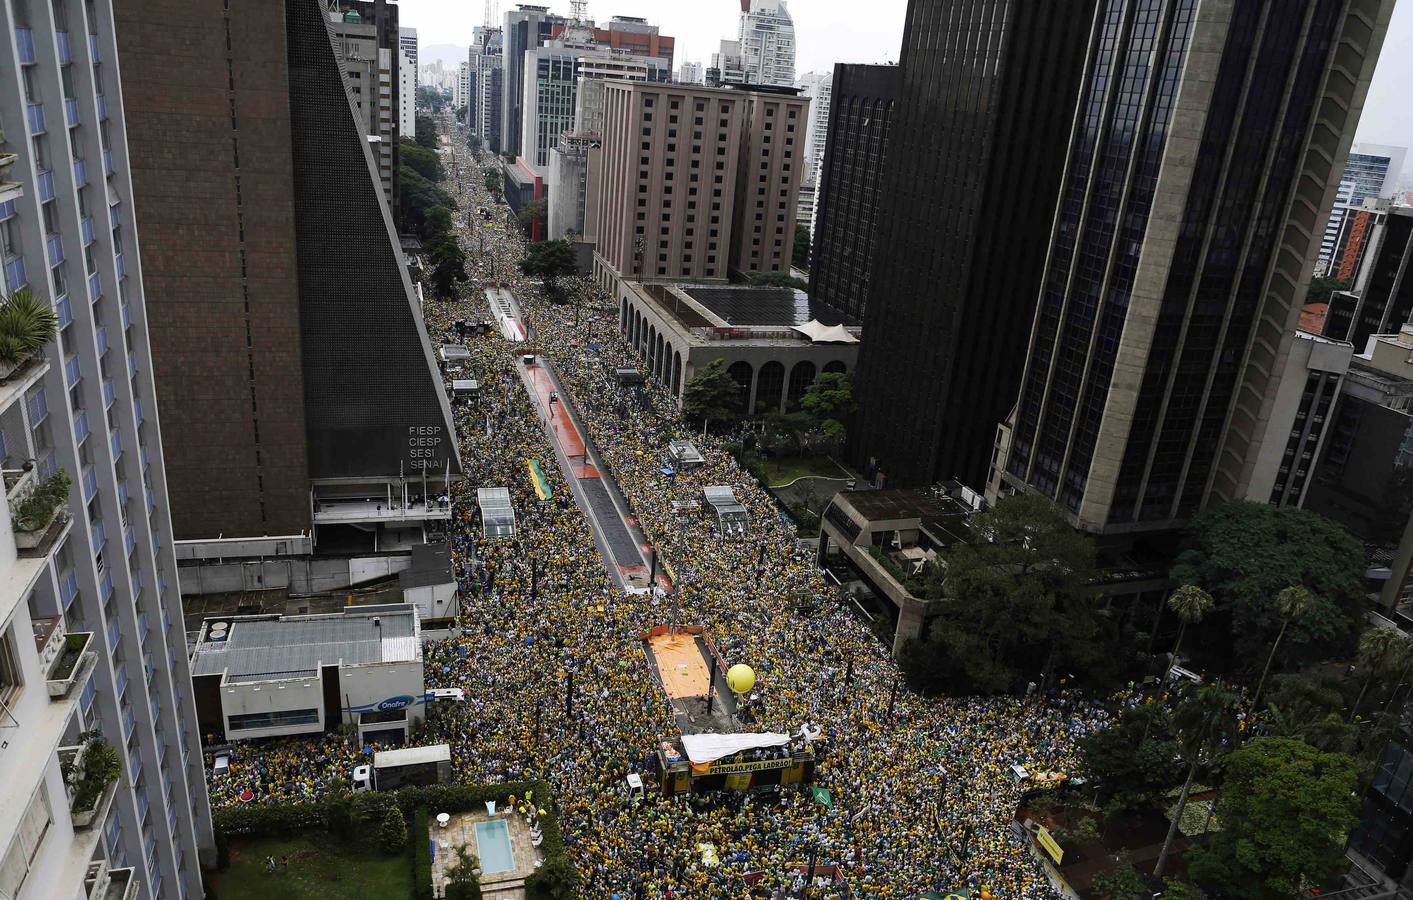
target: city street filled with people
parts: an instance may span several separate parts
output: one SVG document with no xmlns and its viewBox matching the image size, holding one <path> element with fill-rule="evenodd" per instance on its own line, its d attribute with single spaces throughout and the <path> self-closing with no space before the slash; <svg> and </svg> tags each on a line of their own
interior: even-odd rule
<svg viewBox="0 0 1413 900">
<path fill-rule="evenodd" d="M 485 185 L 484 164 L 458 134 L 445 158 L 470 278 L 459 301 L 425 300 L 424 315 L 432 343 L 465 343 L 472 357 L 461 366 L 482 383 L 479 397 L 453 403 L 465 477 L 454 489 L 449 541 L 463 609 L 458 636 L 425 644 L 425 687 L 462 687 L 465 700 L 436 705 L 416 743 L 450 743 L 455 779 L 477 784 L 542 776 L 555 790 L 567 849 L 583 880 L 583 898 L 729 898 L 750 896 L 744 874 L 773 897 L 792 886 L 791 863 L 837 863 L 856 898 L 912 898 L 928 890 L 984 886 L 995 899 L 1057 897 L 1011 825 L 1021 795 L 1011 767 L 1066 772 L 1074 768 L 1079 738 L 1109 723 L 1108 703 L 1061 693 L 1020 698 L 921 697 L 905 689 L 887 647 L 844 605 L 762 487 L 723 449 L 727 439 L 693 430 L 661 387 L 621 388 L 612 377 L 613 366 L 642 364 L 619 333 L 617 306 L 589 279 L 565 279 L 557 303 L 546 297 L 539 281 L 517 273 L 526 240 Z M 744 662 L 757 674 L 746 703 L 760 730 L 795 734 L 808 724 L 821 729 L 815 785 L 828 789 L 827 802 L 805 790 L 629 799 L 624 776 L 648 772 L 647 757 L 678 729 L 667 698 L 646 664 L 640 635 L 675 616 L 710 633 L 728 665 Z M 668 592 L 625 591 L 615 586 L 516 366 L 519 356 L 534 353 L 554 368 L 591 441 L 672 580 Z M 211 800 L 218 808 L 240 799 L 298 801 L 349 787 L 349 772 L 367 750 L 334 736 L 237 747 L 230 775 L 211 781 Z M 679 514 L 672 502 L 697 499 L 706 485 L 729 485 L 751 516 L 745 540 L 723 540 L 706 517 Z M 492 282 L 512 289 L 526 321 L 527 341 L 515 344 L 499 335 L 459 337 L 456 323 L 491 319 L 482 288 Z M 517 521 L 514 538 L 486 539 L 474 505 L 477 487 L 509 487 Z M 688 437 L 707 458 L 691 471 L 667 467 L 668 442 Z M 553 495 L 541 501 L 527 472 L 526 461 L 539 460 Z M 474 212 L 482 206 L 497 210 L 488 222 Z"/>
</svg>

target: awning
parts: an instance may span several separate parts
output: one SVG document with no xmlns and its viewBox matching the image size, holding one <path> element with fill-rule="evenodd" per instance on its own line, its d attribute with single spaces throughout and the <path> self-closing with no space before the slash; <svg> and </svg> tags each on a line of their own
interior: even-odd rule
<svg viewBox="0 0 1413 900">
<path fill-rule="evenodd" d="M 827 326 L 815 319 L 813 319 L 803 325 L 792 326 L 793 330 L 809 338 L 812 343 L 834 343 L 855 344 L 859 343 L 859 339 L 855 337 L 842 325 Z"/>
<path fill-rule="evenodd" d="M 784 734 L 767 732 L 763 733 L 722 734 L 709 733 L 682 736 L 682 745 L 690 762 L 697 765 L 707 764 L 745 750 L 783 746 L 789 743 L 790 737 Z"/>
</svg>

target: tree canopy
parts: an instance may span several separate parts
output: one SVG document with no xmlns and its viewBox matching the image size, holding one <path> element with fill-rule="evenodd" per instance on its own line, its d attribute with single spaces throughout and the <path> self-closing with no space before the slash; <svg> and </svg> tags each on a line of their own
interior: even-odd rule
<svg viewBox="0 0 1413 900">
<path fill-rule="evenodd" d="M 1348 290 L 1352 285 L 1350 280 L 1331 277 L 1318 277 L 1312 279 L 1306 299 L 1306 303 L 1315 303 L 1328 302 L 1334 292 Z"/>
<path fill-rule="evenodd" d="M 1297 739 L 1258 738 L 1226 757 L 1226 777 L 1215 812 L 1223 827 L 1212 835 L 1207 846 L 1188 851 L 1188 874 L 1199 884 L 1221 895 L 1255 900 L 1284 900 L 1298 895 L 1307 884 L 1321 884 L 1345 869 L 1343 851 L 1347 834 L 1356 822 L 1358 777 L 1355 761 L 1344 754 L 1323 752 Z"/>
<path fill-rule="evenodd" d="M 704 426 L 710 422 L 721 422 L 730 420 L 739 414 L 740 387 L 726 370 L 722 361 L 718 359 L 713 361 L 694 375 L 685 385 L 683 397 L 683 414 L 687 419 L 701 422 Z"/>
<path fill-rule="evenodd" d="M 435 122 L 431 116 L 418 113 L 415 118 L 415 143 L 429 150 L 436 151 L 438 143 L 438 135 Z"/>
<path fill-rule="evenodd" d="M 812 239 L 809 227 L 802 223 L 796 223 L 793 250 L 792 263 L 795 268 L 808 269 L 810 264 L 811 245 Z"/>
<path fill-rule="evenodd" d="M 1178 773 L 1178 745 L 1171 735 L 1171 721 L 1164 706 L 1158 702 L 1126 710 L 1117 725 L 1093 733 L 1082 739 L 1080 744 L 1085 768 L 1089 776 L 1096 781 L 1097 796 L 1109 812 L 1132 812 L 1149 808 L 1176 781 Z"/>
<path fill-rule="evenodd" d="M 1253 663 L 1264 658 L 1286 619 L 1276 602 L 1285 588 L 1300 585 L 1314 596 L 1310 610 L 1290 622 L 1277 658 L 1288 663 L 1350 649 L 1363 603 L 1363 553 L 1360 544 L 1340 526 L 1306 510 L 1237 501 L 1209 509 L 1194 520 L 1188 530 L 1188 548 L 1181 553 L 1170 575 L 1176 583 L 1199 585 L 1214 597 L 1217 609 L 1197 627 L 1209 652 L 1206 662 L 1217 667 L 1234 658 Z"/>
<path fill-rule="evenodd" d="M 947 687 L 965 692 L 989 693 L 1020 688 L 1027 679 L 1062 671 L 1090 680 L 1111 680 L 1115 657 L 1107 651 L 1112 635 L 1107 620 L 1099 614 L 1097 593 L 1091 585 L 1095 569 L 1095 549 L 1090 539 L 1076 531 L 1049 500 L 1029 493 L 1004 498 L 972 519 L 969 537 L 945 552 L 945 597 L 936 603 L 937 614 L 926 642 L 908 648 L 904 666 L 914 684 L 925 691 Z"/>
<path fill-rule="evenodd" d="M 842 443 L 846 432 L 845 423 L 857 408 L 852 391 L 852 380 L 849 373 L 821 373 L 806 390 L 801 399 L 801 408 L 812 417 L 817 427 L 827 438 L 836 443 Z"/>
<path fill-rule="evenodd" d="M 401 163 L 412 168 L 425 179 L 434 183 L 443 181 L 445 177 L 445 171 L 439 156 L 436 152 L 404 137 L 400 142 L 399 149 L 399 158 Z"/>
</svg>

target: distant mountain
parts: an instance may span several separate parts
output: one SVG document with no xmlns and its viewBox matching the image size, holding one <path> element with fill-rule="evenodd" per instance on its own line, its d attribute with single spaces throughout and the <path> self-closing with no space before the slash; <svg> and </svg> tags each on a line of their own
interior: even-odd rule
<svg viewBox="0 0 1413 900">
<path fill-rule="evenodd" d="M 467 60 L 469 47 L 450 44 L 421 44 L 419 48 L 419 54 L 418 59 L 419 65 L 426 65 L 438 60 L 442 61 L 444 66 L 454 67 L 460 63 Z"/>
</svg>

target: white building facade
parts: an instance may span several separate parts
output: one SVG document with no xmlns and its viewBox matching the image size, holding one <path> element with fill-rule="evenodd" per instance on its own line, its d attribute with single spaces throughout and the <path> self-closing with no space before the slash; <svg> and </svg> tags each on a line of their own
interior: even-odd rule
<svg viewBox="0 0 1413 900">
<path fill-rule="evenodd" d="M 677 80 L 681 83 L 694 85 L 704 83 L 704 66 L 699 62 L 683 62 L 679 68 Z"/>
<path fill-rule="evenodd" d="M 8 37 L 0 56 L 0 249 L 6 298 L 25 288 L 58 316 L 58 333 L 36 357 L 0 380 L 0 431 L 8 514 L 0 517 L 0 818 L 0 896 L 22 900 L 112 897 L 185 900 L 202 896 L 199 857 L 213 853 L 214 841 L 188 669 L 147 329 L 111 1 L 40 3 L 0 0 L 0 32 Z M 116 752 L 118 775 L 93 801 L 64 781 L 60 764 L 85 747 L 75 771 L 99 754 L 80 736 L 97 731 Z M 73 480 L 66 495 L 60 471 Z"/>
<path fill-rule="evenodd" d="M 795 37 L 792 19 L 783 0 L 750 0 L 749 8 L 744 8 L 740 16 L 738 38 L 745 82 L 753 84 L 783 86 L 793 86 L 795 82 Z M 729 80 L 723 70 L 722 80 Z"/>
<path fill-rule="evenodd" d="M 417 88 L 420 82 L 418 58 L 419 49 L 417 29 L 408 27 L 399 27 L 398 79 L 399 83 L 398 106 L 399 135 L 411 138 L 415 135 L 415 117 Z"/>
</svg>

